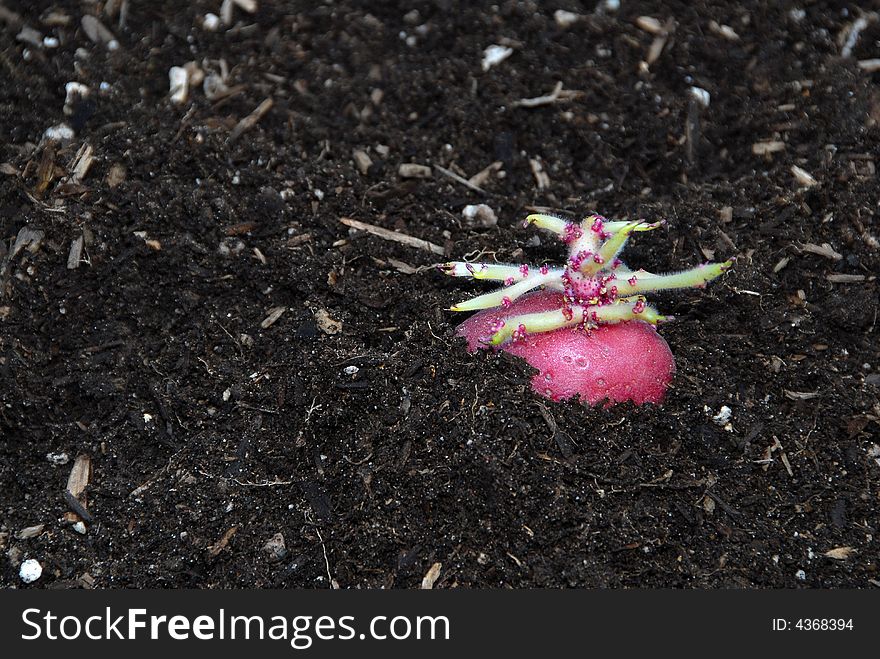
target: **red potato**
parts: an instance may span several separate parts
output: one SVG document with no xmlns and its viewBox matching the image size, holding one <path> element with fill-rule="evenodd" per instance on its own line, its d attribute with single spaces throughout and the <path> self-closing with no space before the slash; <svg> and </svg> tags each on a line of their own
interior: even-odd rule
<svg viewBox="0 0 880 659">
<path fill-rule="evenodd" d="M 593 405 L 603 402 L 614 403 L 630 400 L 636 404 L 661 403 L 675 372 L 675 362 L 669 346 L 652 325 L 638 319 L 586 329 L 579 326 L 563 328 L 548 332 L 530 333 L 521 338 L 497 347 L 525 360 L 538 371 L 532 379 L 532 386 L 537 393 L 554 401 L 580 396 L 581 401 Z M 490 347 L 489 342 L 500 322 L 519 315 L 546 311 L 558 308 L 563 302 L 561 293 L 545 290 L 522 296 L 506 307 L 495 307 L 481 311 L 459 325 L 457 334 L 466 338 L 470 352 Z"/>
<path fill-rule="evenodd" d="M 526 222 L 556 234 L 568 248 L 568 257 L 561 267 L 456 261 L 438 264 L 438 269 L 447 276 L 502 282 L 502 288 L 453 305 L 450 312 L 479 312 L 459 326 L 457 333 L 467 339 L 470 351 L 491 346 L 521 357 L 539 371 L 532 381 L 536 393 L 556 401 L 578 396 L 587 404 L 624 402 L 630 400 L 637 404 L 661 402 L 675 372 L 675 362 L 667 342 L 653 329 L 656 324 L 670 320 L 646 302 L 646 292 L 688 288 L 702 288 L 732 267 L 734 258 L 721 263 L 708 263 L 675 273 L 661 274 L 629 269 L 619 257 L 631 233 L 657 230 L 664 222 L 612 221 L 591 213 L 578 224 L 553 215 L 538 213 L 527 216 Z"/>
</svg>

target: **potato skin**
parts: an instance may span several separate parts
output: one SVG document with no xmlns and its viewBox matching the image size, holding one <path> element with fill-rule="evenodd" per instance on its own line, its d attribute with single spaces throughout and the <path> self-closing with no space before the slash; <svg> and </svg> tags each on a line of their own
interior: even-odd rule
<svg viewBox="0 0 880 659">
<path fill-rule="evenodd" d="M 502 345 L 500 349 L 522 358 L 539 371 L 532 379 L 533 389 L 542 396 L 557 401 L 579 396 L 582 402 L 594 405 L 604 402 L 615 403 L 630 400 L 639 405 L 646 403 L 661 403 L 675 372 L 674 358 L 668 344 L 652 325 L 640 320 L 603 325 L 589 330 L 575 327 L 530 334 L 524 338 Z M 539 291 L 519 298 L 506 308 L 497 307 L 483 310 L 463 322 L 456 332 L 467 340 L 469 351 L 485 348 L 498 322 L 519 315 L 556 309 L 562 305 L 561 292 Z"/>
</svg>

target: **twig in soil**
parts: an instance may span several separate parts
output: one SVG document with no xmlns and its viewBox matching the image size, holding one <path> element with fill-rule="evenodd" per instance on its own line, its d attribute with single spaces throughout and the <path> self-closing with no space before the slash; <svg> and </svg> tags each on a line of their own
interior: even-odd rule
<svg viewBox="0 0 880 659">
<path fill-rule="evenodd" d="M 874 73 L 880 70 L 880 58 L 873 58 L 871 59 L 860 60 L 858 63 L 858 67 L 862 70 L 868 73 Z"/>
<path fill-rule="evenodd" d="M 492 174 L 498 171 L 503 167 L 503 163 L 500 161 L 494 161 L 494 162 L 470 178 L 469 183 L 478 186 L 482 186 L 489 178 Z"/>
<path fill-rule="evenodd" d="M 306 521 L 309 525 L 313 526 L 315 530 L 322 548 L 326 571 L 330 587 L 334 589 L 338 589 L 338 584 L 333 578 L 331 573 L 328 555 L 325 542 L 324 541 L 319 528 L 313 521 L 309 513 L 305 511 L 304 516 Z"/>
<path fill-rule="evenodd" d="M 827 280 L 833 283 L 858 283 L 866 281 L 866 275 L 854 274 L 837 274 L 833 273 L 826 276 Z"/>
<path fill-rule="evenodd" d="M 230 339 L 239 351 L 240 355 L 244 360 L 245 356 L 244 351 L 239 341 L 236 340 L 233 336 L 220 322 L 215 319 L 214 321 L 221 329 Z"/>
<path fill-rule="evenodd" d="M 283 486 L 292 484 L 294 481 L 282 481 L 276 477 L 273 481 L 256 482 L 242 481 L 233 477 L 232 481 L 241 486 L 254 487 L 264 487 Z"/>
<path fill-rule="evenodd" d="M 342 456 L 345 461 L 354 466 L 359 466 L 369 461 L 374 456 L 373 452 L 370 452 L 367 456 L 362 459 L 358 461 L 354 461 L 346 455 Z"/>
<path fill-rule="evenodd" d="M 339 221 L 347 226 L 366 232 L 386 240 L 390 240 L 404 244 L 408 246 L 432 252 L 441 255 L 445 254 L 444 248 L 434 243 L 402 233 L 388 230 L 380 227 L 348 218 L 340 218 Z"/>
<path fill-rule="evenodd" d="M 436 164 L 433 166 L 437 171 L 466 187 L 474 191 L 482 194 L 486 194 L 485 190 L 456 174 L 450 170 Z"/>
<path fill-rule="evenodd" d="M 655 63 L 662 53 L 667 44 L 669 37 L 675 28 L 675 21 L 670 17 L 665 24 L 661 24 L 659 20 L 649 16 L 641 16 L 636 21 L 636 25 L 644 31 L 655 36 L 654 40 L 650 46 L 644 62 L 641 64 L 642 68 L 646 69 Z"/>
<path fill-rule="evenodd" d="M 550 180 L 541 163 L 540 160 L 534 158 L 530 158 L 529 161 L 530 168 L 539 190 L 547 189 L 550 185 Z"/>
<path fill-rule="evenodd" d="M 869 24 L 869 18 L 871 23 L 877 18 L 876 14 L 870 14 L 868 17 L 862 16 L 857 19 L 841 32 L 838 38 L 842 43 L 841 50 L 841 57 L 846 58 L 850 57 L 857 43 L 861 33 Z"/>
<path fill-rule="evenodd" d="M 564 90 L 562 81 L 559 80 L 550 94 L 536 97 L 516 100 L 512 103 L 512 107 L 533 108 L 553 104 L 560 102 L 564 102 L 578 98 L 585 92 L 574 90 Z"/>
<path fill-rule="evenodd" d="M 102 352 L 109 349 L 120 347 L 125 345 L 125 341 L 121 339 L 116 339 L 98 345 L 90 346 L 82 349 L 81 354 L 92 354 Z"/>
<path fill-rule="evenodd" d="M 256 109 L 240 121 L 232 130 L 226 142 L 230 144 L 239 138 L 243 133 L 252 128 L 263 118 L 274 105 L 274 100 L 270 97 L 263 100 Z"/>
</svg>

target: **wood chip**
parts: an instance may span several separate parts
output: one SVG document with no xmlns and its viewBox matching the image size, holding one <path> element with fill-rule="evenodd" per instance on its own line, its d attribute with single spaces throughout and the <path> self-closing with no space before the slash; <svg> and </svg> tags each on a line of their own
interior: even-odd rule
<svg viewBox="0 0 880 659">
<path fill-rule="evenodd" d="M 71 174 L 69 178 L 70 183 L 78 184 L 84 179 L 94 160 L 93 155 L 93 148 L 88 144 L 83 144 L 78 151 L 69 167 Z"/>
<path fill-rule="evenodd" d="M 808 400 L 817 398 L 822 395 L 818 392 L 800 392 L 788 390 L 783 390 L 786 397 L 792 400 Z"/>
<path fill-rule="evenodd" d="M 805 243 L 800 246 L 802 251 L 814 254 L 836 261 L 843 260 L 843 255 L 834 250 L 829 243 L 824 243 L 820 246 L 812 243 Z"/>
<path fill-rule="evenodd" d="M 827 280 L 833 283 L 857 283 L 864 282 L 866 279 L 865 275 L 847 274 L 830 274 L 826 276 Z"/>
<path fill-rule="evenodd" d="M 10 163 L 6 162 L 0 164 L 0 173 L 10 176 L 19 176 L 20 174 L 19 170 Z"/>
<path fill-rule="evenodd" d="M 293 248 L 298 247 L 306 243 L 311 241 L 313 237 L 311 233 L 306 233 L 302 234 L 296 235 L 290 237 L 286 242 L 286 248 Z"/>
<path fill-rule="evenodd" d="M 649 48 L 645 61 L 648 66 L 653 65 L 659 58 L 663 51 L 668 40 L 668 34 L 664 33 L 656 37 Z"/>
<path fill-rule="evenodd" d="M 873 58 L 871 59 L 860 60 L 858 63 L 859 68 L 864 71 L 868 73 L 874 73 L 880 70 L 880 58 Z"/>
<path fill-rule="evenodd" d="M 711 20 L 708 25 L 709 29 L 714 33 L 731 42 L 739 41 L 740 37 L 730 26 L 717 23 L 715 20 Z"/>
<path fill-rule="evenodd" d="M 76 269 L 79 267 L 81 261 L 81 257 L 84 245 L 84 237 L 81 233 L 77 238 L 72 241 L 67 261 L 67 269 L 71 270 Z"/>
<path fill-rule="evenodd" d="M 550 186 L 550 180 L 541 163 L 538 159 L 529 159 L 529 164 L 539 190 L 544 190 Z"/>
<path fill-rule="evenodd" d="M 261 328 L 266 329 L 275 323 L 286 311 L 288 307 L 280 306 L 270 309 L 268 316 L 260 323 Z"/>
<path fill-rule="evenodd" d="M 412 178 L 427 179 L 432 177 L 432 171 L 430 167 L 412 163 L 404 163 L 399 166 L 398 173 L 401 178 Z"/>
<path fill-rule="evenodd" d="M 790 262 L 790 257 L 782 257 L 776 264 L 773 269 L 774 274 L 779 272 L 786 267 Z"/>
<path fill-rule="evenodd" d="M 231 143 L 237 140 L 242 134 L 255 126 L 268 112 L 274 106 L 274 100 L 270 97 L 262 101 L 256 109 L 247 116 L 238 122 L 231 132 L 227 141 Z"/>
<path fill-rule="evenodd" d="M 401 273 L 410 275 L 418 272 L 420 270 L 406 263 L 392 258 L 388 258 L 387 260 L 389 264 Z"/>
<path fill-rule="evenodd" d="M 248 221 L 232 225 L 224 229 L 224 234 L 231 237 L 246 234 L 252 231 L 258 227 L 257 223 L 253 221 Z"/>
<path fill-rule="evenodd" d="M 16 535 L 15 537 L 20 540 L 24 540 L 36 537 L 42 533 L 45 526 L 44 524 L 40 524 L 21 529 Z"/>
<path fill-rule="evenodd" d="M 752 144 L 752 153 L 756 155 L 766 155 L 778 152 L 784 150 L 786 147 L 785 143 L 780 141 L 762 141 Z"/>
<path fill-rule="evenodd" d="M 803 187 L 811 187 L 817 185 L 818 181 L 810 174 L 803 169 L 793 164 L 790 170 L 795 177 L 798 184 Z"/>
<path fill-rule="evenodd" d="M 846 560 L 857 552 L 853 547 L 847 546 L 841 546 L 832 549 L 824 553 L 824 556 L 837 560 Z"/>
<path fill-rule="evenodd" d="M 367 153 L 360 149 L 355 149 L 352 154 L 357 168 L 360 173 L 365 176 L 368 174 L 369 170 L 373 163 L 371 159 Z"/>
<path fill-rule="evenodd" d="M 233 526 L 226 531 L 219 541 L 207 548 L 209 556 L 214 557 L 218 556 L 228 545 L 233 536 L 235 535 L 238 529 L 238 526 Z"/>
<path fill-rule="evenodd" d="M 91 522 L 93 519 L 87 508 L 87 500 L 85 495 L 85 491 L 91 479 L 92 470 L 90 457 L 86 454 L 79 454 L 75 460 L 68 479 L 64 494 L 65 499 L 73 511 L 80 517 L 87 522 Z"/>
<path fill-rule="evenodd" d="M 86 454 L 81 454 L 77 456 L 70 472 L 66 488 L 69 493 L 78 498 L 83 494 L 90 481 L 91 475 L 91 462 L 90 457 Z"/>
<path fill-rule="evenodd" d="M 635 21 L 636 26 L 640 29 L 648 33 L 656 36 L 661 34 L 665 31 L 662 24 L 658 19 L 648 16 L 639 16 Z"/>
<path fill-rule="evenodd" d="M 33 229 L 28 226 L 24 226 L 18 233 L 15 241 L 6 258 L 7 261 L 11 261 L 21 250 L 25 248 L 31 253 L 36 253 L 42 244 L 45 235 L 44 231 L 37 229 Z"/>
<path fill-rule="evenodd" d="M 443 247 L 425 240 L 413 237 L 407 234 L 392 231 L 373 225 L 348 218 L 340 218 L 339 222 L 355 229 L 361 230 L 386 240 L 398 242 L 413 247 L 432 252 L 436 254 L 442 255 L 446 252 Z"/>
<path fill-rule="evenodd" d="M 433 587 L 439 577 L 442 568 L 442 564 L 438 562 L 435 562 L 424 576 L 421 585 L 421 589 L 433 589 Z"/>
</svg>

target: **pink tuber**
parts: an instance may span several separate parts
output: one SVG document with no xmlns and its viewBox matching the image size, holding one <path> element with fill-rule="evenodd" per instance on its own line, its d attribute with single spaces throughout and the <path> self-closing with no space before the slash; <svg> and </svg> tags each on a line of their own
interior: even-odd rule
<svg viewBox="0 0 880 659">
<path fill-rule="evenodd" d="M 718 264 L 707 264 L 675 274 L 660 275 L 630 270 L 617 258 L 631 232 L 652 230 L 662 223 L 610 222 L 597 215 L 589 215 L 580 225 L 549 215 L 529 215 L 527 222 L 556 233 L 569 247 L 569 258 L 562 268 L 458 262 L 445 263 L 438 267 L 447 275 L 502 281 L 504 288 L 451 307 L 453 311 L 482 310 L 461 324 L 456 332 L 467 340 L 470 352 L 492 346 L 522 358 L 538 370 L 531 383 L 538 394 L 556 401 L 579 395 L 582 401 L 592 405 L 602 402 L 660 403 L 675 372 L 674 359 L 666 341 L 656 332 L 655 324 L 668 320 L 647 304 L 641 293 L 665 289 L 701 287 L 730 268 L 734 260 Z"/>
</svg>

